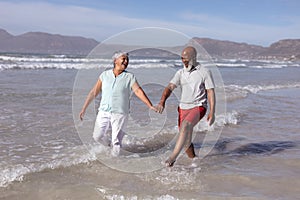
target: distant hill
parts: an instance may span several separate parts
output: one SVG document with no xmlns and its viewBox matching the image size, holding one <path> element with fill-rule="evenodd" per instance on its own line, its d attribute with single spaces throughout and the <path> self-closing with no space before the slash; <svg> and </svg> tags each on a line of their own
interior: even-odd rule
<svg viewBox="0 0 300 200">
<path fill-rule="evenodd" d="M 95 40 L 77 36 L 65 36 L 57 34 L 53 34 L 38 32 L 30 32 L 16 36 L 12 35 L 3 29 L 0 29 L 0 53 L 27 53 L 50 54 L 61 54 L 82 55 L 86 55 L 100 43 Z M 210 55 L 215 58 L 244 59 L 275 59 L 296 60 L 300 60 L 300 39 L 287 39 L 281 40 L 272 44 L 268 47 L 244 43 L 241 43 L 230 41 L 217 40 L 208 38 L 200 38 L 196 37 L 192 39 L 198 41 Z M 159 57 L 163 55 L 167 55 L 166 52 L 158 51 L 156 53 L 155 49 L 146 49 L 139 52 L 132 52 L 134 55 L 139 56 L 139 54 Z M 183 47 L 173 47 L 177 49 Z"/>
<path fill-rule="evenodd" d="M 196 41 L 213 57 L 220 58 L 255 58 L 260 55 L 258 54 L 267 50 L 267 48 L 260 46 L 256 45 L 252 45 L 245 43 L 240 43 L 229 41 L 216 40 L 208 38 L 192 38 Z"/>
<path fill-rule="evenodd" d="M 89 53 L 94 47 L 98 45 L 97 41 L 93 39 L 88 39 L 83 37 L 73 36 L 65 36 L 57 34 L 51 34 L 39 32 L 31 32 L 16 36 L 11 35 L 6 31 L 0 28 L 0 52 L 19 53 L 27 53 L 50 54 L 66 54 L 81 55 L 85 55 Z"/>
<path fill-rule="evenodd" d="M 220 58 L 234 58 L 239 59 L 237 58 L 246 59 L 271 59 L 300 60 L 300 39 L 289 39 L 281 40 L 272 44 L 268 47 L 264 47 L 256 45 L 253 45 L 245 43 L 240 43 L 229 41 L 215 40 L 207 38 L 192 38 L 201 44 L 206 51 L 213 57 Z"/>
<path fill-rule="evenodd" d="M 261 57 L 272 56 L 278 58 L 285 58 L 296 59 L 300 60 L 300 39 L 283 39 L 285 40 L 281 40 L 270 45 L 270 46 L 267 50 L 267 51 L 261 53 L 260 55 Z"/>
</svg>

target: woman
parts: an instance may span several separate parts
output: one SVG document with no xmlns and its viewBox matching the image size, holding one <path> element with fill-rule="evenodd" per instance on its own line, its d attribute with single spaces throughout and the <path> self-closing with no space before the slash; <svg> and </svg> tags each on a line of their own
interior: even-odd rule
<svg viewBox="0 0 300 200">
<path fill-rule="evenodd" d="M 112 56 L 114 65 L 113 69 L 107 70 L 100 74 L 99 78 L 94 86 L 89 93 L 84 104 L 82 109 L 80 113 L 80 119 L 83 120 L 84 115 L 87 108 L 91 101 L 102 91 L 102 96 L 100 104 L 99 109 L 95 123 L 93 135 L 94 140 L 99 142 L 105 134 L 111 125 L 112 131 L 111 143 L 112 145 L 112 155 L 115 156 L 119 155 L 120 149 L 122 145 L 122 140 L 125 133 L 124 129 L 128 120 L 129 109 L 130 103 L 130 97 L 131 91 L 152 110 L 156 111 L 156 109 L 146 95 L 143 90 L 139 85 L 134 75 L 126 70 L 129 62 L 128 53 L 119 51 Z"/>
</svg>

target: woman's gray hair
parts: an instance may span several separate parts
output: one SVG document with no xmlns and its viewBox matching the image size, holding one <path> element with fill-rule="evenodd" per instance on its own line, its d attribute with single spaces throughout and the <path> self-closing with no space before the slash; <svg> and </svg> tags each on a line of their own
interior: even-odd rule
<svg viewBox="0 0 300 200">
<path fill-rule="evenodd" d="M 114 53 L 112 57 L 113 61 L 121 56 L 125 55 L 127 58 L 129 55 L 127 52 L 123 51 L 118 51 Z"/>
</svg>

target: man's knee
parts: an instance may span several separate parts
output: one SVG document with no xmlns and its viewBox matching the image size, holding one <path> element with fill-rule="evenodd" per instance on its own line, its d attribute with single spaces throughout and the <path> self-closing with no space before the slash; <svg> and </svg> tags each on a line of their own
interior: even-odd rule
<svg viewBox="0 0 300 200">
<path fill-rule="evenodd" d="M 180 129 L 186 131 L 191 131 L 193 128 L 192 123 L 186 120 L 183 120 L 181 125 Z"/>
</svg>

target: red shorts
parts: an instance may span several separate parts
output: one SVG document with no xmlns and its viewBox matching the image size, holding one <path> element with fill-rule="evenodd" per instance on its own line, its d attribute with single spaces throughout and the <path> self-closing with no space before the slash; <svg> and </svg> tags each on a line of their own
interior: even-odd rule
<svg viewBox="0 0 300 200">
<path fill-rule="evenodd" d="M 206 108 L 202 106 L 198 106 L 191 109 L 181 109 L 178 107 L 179 116 L 178 119 L 178 125 L 179 129 L 182 123 L 184 119 L 185 120 L 191 123 L 193 127 L 203 118 L 206 112 Z"/>
</svg>

